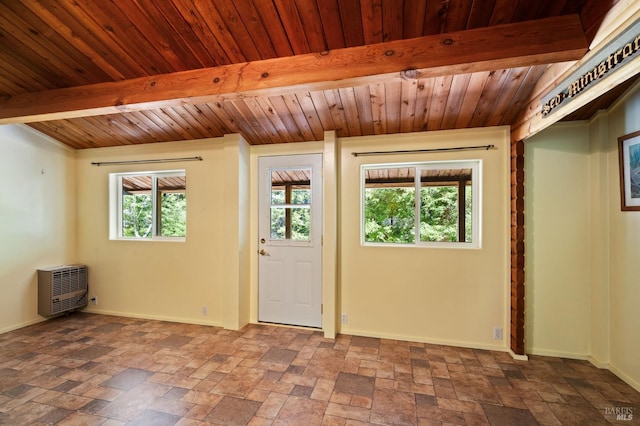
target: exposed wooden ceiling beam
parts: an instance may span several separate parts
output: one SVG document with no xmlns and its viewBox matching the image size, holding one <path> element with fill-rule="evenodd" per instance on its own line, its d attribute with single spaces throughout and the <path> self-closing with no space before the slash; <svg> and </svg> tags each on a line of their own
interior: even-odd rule
<svg viewBox="0 0 640 426">
<path fill-rule="evenodd" d="M 535 65 L 581 59 L 588 47 L 578 15 L 570 15 L 524 22 L 335 50 L 325 52 L 264 60 L 126 80 L 16 95 L 0 101 L 0 124 L 32 122 L 100 115 L 189 104 L 200 104 L 230 97 L 258 94 L 278 94 L 286 87 L 312 91 L 366 84 L 376 81 L 382 76 L 389 78 L 420 78 Z"/>
</svg>

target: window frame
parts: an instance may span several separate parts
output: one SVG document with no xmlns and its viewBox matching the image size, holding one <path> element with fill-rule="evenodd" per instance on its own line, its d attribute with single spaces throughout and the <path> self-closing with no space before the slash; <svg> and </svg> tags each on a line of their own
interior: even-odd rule
<svg viewBox="0 0 640 426">
<path fill-rule="evenodd" d="M 482 159 L 466 159 L 464 160 L 436 160 L 432 161 L 365 164 L 360 165 L 360 240 L 361 246 L 374 247 L 411 247 L 434 248 L 482 249 Z M 454 169 L 459 168 L 470 168 L 472 172 L 471 176 L 472 206 L 471 221 L 472 227 L 471 242 L 449 241 L 420 241 L 420 217 L 421 199 L 420 195 L 421 183 L 420 179 L 422 170 Z M 388 242 L 374 242 L 366 241 L 366 233 L 365 229 L 366 171 L 372 169 L 393 169 L 396 168 L 415 168 L 414 185 L 414 243 Z"/>
<path fill-rule="evenodd" d="M 109 173 L 109 189 L 110 195 L 109 200 L 109 240 L 137 241 L 159 241 L 182 242 L 186 242 L 186 228 L 185 231 L 185 236 L 164 236 L 158 235 L 161 210 L 158 204 L 158 179 L 170 177 L 185 177 L 185 197 L 187 192 L 186 185 L 186 169 L 177 169 L 175 170 L 149 171 Z M 123 178 L 132 176 L 150 176 L 152 181 L 151 194 L 152 228 L 151 236 L 146 238 L 124 236 L 122 223 L 123 217 L 123 186 L 122 182 Z M 185 226 L 187 219 L 185 216 Z"/>
<path fill-rule="evenodd" d="M 310 213 L 313 208 L 313 204 L 318 202 L 314 195 L 313 186 L 314 179 L 320 179 L 314 175 L 314 168 L 311 164 L 292 167 L 287 166 L 281 167 L 278 166 L 269 168 L 267 180 L 268 184 L 267 189 L 266 200 L 269 211 L 269 225 L 271 222 L 271 212 L 273 208 L 283 208 L 287 209 L 302 208 L 310 209 Z M 273 189 L 285 185 L 273 185 L 272 176 L 272 172 L 287 171 L 300 171 L 302 170 L 308 170 L 310 177 L 309 189 L 307 188 L 311 193 L 309 203 L 304 203 L 296 204 L 288 203 L 276 204 L 272 202 L 272 197 Z M 289 238 L 278 239 L 272 238 L 271 229 L 268 236 L 269 244 L 273 246 L 298 247 L 312 247 L 316 244 L 313 240 L 314 219 L 312 214 L 309 224 L 309 240 L 300 240 Z"/>
<path fill-rule="evenodd" d="M 280 242 L 297 243 L 303 243 L 305 247 L 310 243 L 312 226 L 310 212 L 309 215 L 309 239 L 297 239 L 293 238 L 293 225 L 292 220 L 295 209 L 303 209 L 311 211 L 312 200 L 311 185 L 274 185 L 271 183 L 269 188 L 270 190 L 270 202 L 269 206 L 271 223 L 273 223 L 273 209 L 280 208 L 284 209 L 285 223 L 285 238 L 274 238 L 271 231 L 269 237 L 270 243 Z M 308 203 L 295 203 L 291 200 L 287 204 L 287 196 L 292 197 L 294 191 L 299 191 L 304 190 L 309 191 L 310 195 Z M 274 188 L 281 188 L 283 189 L 275 189 L 275 191 L 284 191 L 284 203 L 274 203 L 273 198 Z M 304 186 L 308 186 L 308 188 L 301 188 Z"/>
</svg>

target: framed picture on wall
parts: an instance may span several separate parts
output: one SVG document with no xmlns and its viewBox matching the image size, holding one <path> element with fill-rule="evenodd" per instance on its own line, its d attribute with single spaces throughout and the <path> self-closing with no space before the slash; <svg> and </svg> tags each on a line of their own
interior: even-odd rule
<svg viewBox="0 0 640 426">
<path fill-rule="evenodd" d="M 618 137 L 619 147 L 620 176 L 621 190 L 621 209 L 624 211 L 640 211 L 640 131 Z"/>
</svg>

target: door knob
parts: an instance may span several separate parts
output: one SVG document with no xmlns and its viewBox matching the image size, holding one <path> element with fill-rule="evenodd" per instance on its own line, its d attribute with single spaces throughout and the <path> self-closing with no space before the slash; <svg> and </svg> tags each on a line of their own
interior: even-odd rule
<svg viewBox="0 0 640 426">
<path fill-rule="evenodd" d="M 259 252 L 260 255 L 264 256 L 268 256 L 268 254 L 265 249 L 261 249 Z"/>
</svg>

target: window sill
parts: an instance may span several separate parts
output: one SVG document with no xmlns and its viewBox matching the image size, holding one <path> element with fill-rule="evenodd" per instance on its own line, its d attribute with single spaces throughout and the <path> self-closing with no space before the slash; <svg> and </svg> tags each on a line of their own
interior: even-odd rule
<svg viewBox="0 0 640 426">
<path fill-rule="evenodd" d="M 480 244 L 468 243 L 451 242 L 429 243 L 410 244 L 404 243 L 380 243 L 365 242 L 361 243 L 361 247 L 372 247 L 395 248 L 416 248 L 439 249 L 457 249 L 476 250 L 482 248 Z"/>
<path fill-rule="evenodd" d="M 135 238 L 119 237 L 114 238 L 110 238 L 111 241 L 120 241 L 143 242 L 165 242 L 182 243 L 186 242 L 186 237 L 166 237 L 144 238 Z"/>
</svg>

